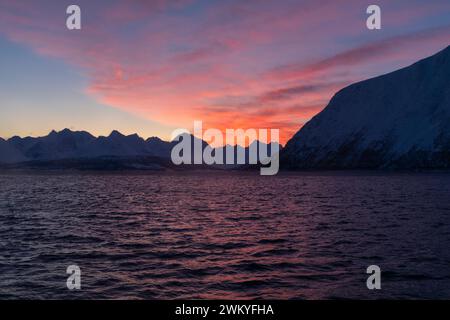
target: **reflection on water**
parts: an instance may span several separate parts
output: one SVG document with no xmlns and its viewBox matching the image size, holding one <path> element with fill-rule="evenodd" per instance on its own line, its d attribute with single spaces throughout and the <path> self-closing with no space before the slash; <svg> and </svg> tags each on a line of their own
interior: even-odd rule
<svg viewBox="0 0 450 320">
<path fill-rule="evenodd" d="M 207 174 L 192 173 L 149 175 L 128 174 L 40 175 L 0 175 L 0 298 L 141 298 L 145 299 L 174 298 L 264 298 L 268 299 L 359 298 L 450 298 L 450 174 L 401 174 L 335 173 L 285 174 L 272 177 L 260 176 L 256 173 Z M 366 268 L 373 263 L 382 268 L 382 291 L 369 291 L 366 287 Z M 80 266 L 82 273 L 82 290 L 70 292 L 66 287 L 66 267 L 73 264 Z"/>
</svg>

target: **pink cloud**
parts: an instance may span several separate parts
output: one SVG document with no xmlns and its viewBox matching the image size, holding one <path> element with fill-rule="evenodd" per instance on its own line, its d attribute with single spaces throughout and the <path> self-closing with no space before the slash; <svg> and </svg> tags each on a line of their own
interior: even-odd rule
<svg viewBox="0 0 450 320">
<path fill-rule="evenodd" d="M 449 26 L 417 28 L 410 23 L 437 14 L 449 5 L 441 1 L 428 5 L 422 3 L 412 8 L 406 1 L 386 13 L 387 29 L 399 31 L 395 33 L 368 34 L 365 28 L 365 2 L 350 0 L 344 5 L 335 1 L 304 1 L 294 2 L 272 1 L 222 1 L 191 9 L 195 2 L 190 0 L 120 1 L 106 2 L 79 0 L 83 15 L 83 30 L 75 32 L 66 31 L 64 21 L 66 3 L 45 0 L 41 2 L 0 0 L 0 31 L 12 40 L 27 45 L 40 54 L 60 59 L 80 68 L 90 82 L 85 92 L 105 104 L 160 122 L 177 126 L 189 126 L 194 119 L 205 120 L 211 126 L 224 127 L 278 127 L 282 129 L 284 141 L 303 123 L 324 107 L 335 91 L 352 82 L 374 74 L 367 66 L 385 72 L 394 65 L 402 66 L 432 53 L 448 44 Z M 382 5 L 388 6 L 393 2 L 381 1 Z"/>
</svg>

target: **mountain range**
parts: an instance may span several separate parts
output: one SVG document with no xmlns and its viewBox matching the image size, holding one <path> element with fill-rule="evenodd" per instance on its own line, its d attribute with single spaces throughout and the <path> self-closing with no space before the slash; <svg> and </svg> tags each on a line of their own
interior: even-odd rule
<svg viewBox="0 0 450 320">
<path fill-rule="evenodd" d="M 29 137 L 21 138 L 16 136 L 6 141 L 0 142 L 0 162 L 11 163 L 29 161 L 38 161 L 68 159 L 81 158 L 93 158 L 105 156 L 127 157 L 142 156 L 147 156 L 170 157 L 171 143 L 165 142 L 155 137 L 144 140 L 136 134 L 126 136 L 114 130 L 108 137 L 101 136 L 97 138 L 85 131 L 73 131 L 66 129 L 59 132 L 53 131 L 46 136 L 37 138 Z"/>
<path fill-rule="evenodd" d="M 136 134 L 124 135 L 117 131 L 113 131 L 109 136 L 96 137 L 85 131 L 72 131 L 67 128 L 59 132 L 53 131 L 43 137 L 27 137 L 23 138 L 16 136 L 6 140 L 0 138 L 0 164 L 7 168 L 19 168 L 23 167 L 42 168 L 71 168 L 104 169 L 132 168 L 137 169 L 159 169 L 169 167 L 175 167 L 171 162 L 171 150 L 179 141 L 164 141 L 157 137 L 152 137 L 145 140 Z M 245 148 L 237 145 L 233 147 L 235 152 L 235 163 L 226 165 L 216 165 L 215 168 L 220 167 L 233 168 L 237 166 L 237 153 L 239 149 L 243 151 L 248 162 L 250 146 Z M 194 139 L 201 140 L 191 135 L 183 134 L 184 138 L 190 138 L 193 151 Z M 202 151 L 209 145 L 201 139 Z M 225 163 L 225 147 L 215 148 L 213 152 L 223 149 Z M 269 144 L 268 151 L 270 156 L 273 145 Z M 193 155 L 190 160 L 193 164 Z M 258 142 L 254 140 L 253 144 Z"/>
</svg>

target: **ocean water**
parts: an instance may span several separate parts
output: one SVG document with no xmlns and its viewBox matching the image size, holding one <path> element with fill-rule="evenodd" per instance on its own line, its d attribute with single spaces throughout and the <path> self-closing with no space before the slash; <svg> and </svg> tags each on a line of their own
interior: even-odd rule
<svg viewBox="0 0 450 320">
<path fill-rule="evenodd" d="M 109 174 L 0 174 L 0 298 L 75 299 L 308 299 L 450 298 L 450 174 L 377 174 L 368 172 L 334 173 L 283 173 L 272 178 L 250 173 Z M 81 290 L 68 290 L 66 286 L 66 267 L 77 264 L 81 270 Z M 381 290 L 368 290 L 366 286 L 368 265 L 378 265 L 381 269 Z"/>
</svg>

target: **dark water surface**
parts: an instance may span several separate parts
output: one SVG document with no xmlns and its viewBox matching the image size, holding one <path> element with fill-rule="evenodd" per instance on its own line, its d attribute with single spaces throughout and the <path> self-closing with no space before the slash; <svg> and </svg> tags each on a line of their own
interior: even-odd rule
<svg viewBox="0 0 450 320">
<path fill-rule="evenodd" d="M 340 173 L 281 174 L 274 177 L 264 177 L 253 174 L 190 174 L 76 174 L 48 175 L 0 174 L 0 298 L 99 298 L 103 299 L 132 298 L 152 299 L 167 298 L 264 298 L 268 299 L 361 298 L 450 298 L 450 174 L 396 174 Z M 70 292 L 66 287 L 66 268 L 74 263 L 82 269 L 82 290 Z M 366 268 L 374 263 L 382 268 L 382 290 L 369 291 L 366 286 Z"/>
</svg>

